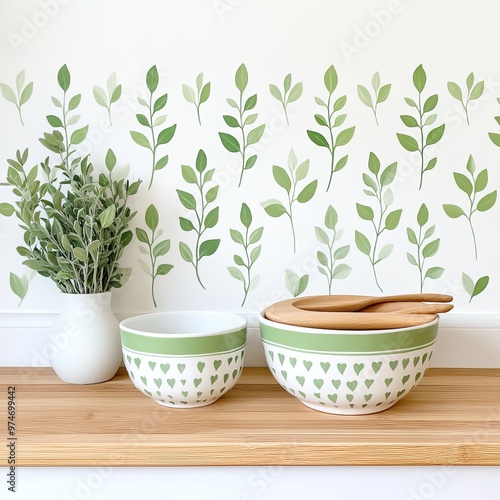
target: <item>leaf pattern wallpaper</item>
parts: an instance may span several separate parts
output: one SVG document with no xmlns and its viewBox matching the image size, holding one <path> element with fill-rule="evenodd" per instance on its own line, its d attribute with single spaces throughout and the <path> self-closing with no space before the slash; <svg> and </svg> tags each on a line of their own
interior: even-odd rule
<svg viewBox="0 0 500 500">
<path fill-rule="evenodd" d="M 81 156 L 89 155 L 96 169 L 142 182 L 134 201 L 133 239 L 122 258 L 122 265 L 132 270 L 126 285 L 113 293 L 117 310 L 127 312 L 178 309 L 238 310 L 256 313 L 272 302 L 299 295 L 344 293 L 382 294 L 429 291 L 454 294 L 457 312 L 495 311 L 500 284 L 496 237 L 500 208 L 496 198 L 500 183 L 500 71 L 497 64 L 500 35 L 491 22 L 499 9 L 490 3 L 471 15 L 478 23 L 448 10 L 454 3 L 367 2 L 307 2 L 278 0 L 272 4 L 228 0 L 179 3 L 151 0 L 138 4 L 108 2 L 100 16 L 95 15 L 96 0 L 84 5 L 52 1 L 57 8 L 44 10 L 41 3 L 29 1 L 27 14 L 12 6 L 0 23 L 0 47 L 4 55 L 0 77 L 0 259 L 7 264 L 0 269 L 1 311 L 55 310 L 59 297 L 49 282 L 26 267 L 16 249 L 24 243 L 14 213 L 10 181 L 46 159 L 48 147 L 52 162 L 58 158 L 54 137 L 73 145 Z M 460 28 L 474 34 L 466 51 L 464 42 L 435 44 L 432 39 Z M 428 20 L 427 38 L 418 37 L 419 23 Z M 17 157 L 15 150 L 30 150 L 29 162 Z M 438 22 L 448 15 L 446 27 Z M 116 17 L 111 26 L 105 16 Z"/>
</svg>

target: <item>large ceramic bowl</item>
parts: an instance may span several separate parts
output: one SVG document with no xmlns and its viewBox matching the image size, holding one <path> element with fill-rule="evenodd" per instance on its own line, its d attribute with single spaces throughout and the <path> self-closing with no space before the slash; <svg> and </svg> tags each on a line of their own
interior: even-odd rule
<svg viewBox="0 0 500 500">
<path fill-rule="evenodd" d="M 202 312 L 181 311 L 150 314 L 129 318 L 120 323 L 121 342 L 125 366 L 132 381 L 137 389 L 161 405 L 177 408 L 186 408 L 203 406 L 214 402 L 235 385 L 239 378 L 243 368 L 247 331 L 246 320 L 239 315 L 220 312 Z"/>
<path fill-rule="evenodd" d="M 422 326 L 385 330 L 332 330 L 297 327 L 270 321 L 261 313 L 259 318 L 261 334 L 268 366 L 278 383 L 288 392 L 310 408 L 329 413 L 350 415 L 374 413 L 390 408 L 409 393 L 422 379 L 429 365 L 438 332 L 438 319 Z"/>
</svg>

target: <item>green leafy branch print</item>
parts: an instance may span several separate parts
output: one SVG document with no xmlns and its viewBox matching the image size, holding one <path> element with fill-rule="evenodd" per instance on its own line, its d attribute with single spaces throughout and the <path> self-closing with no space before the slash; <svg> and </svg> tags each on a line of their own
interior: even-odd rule
<svg viewBox="0 0 500 500">
<path fill-rule="evenodd" d="M 34 85 L 32 81 L 25 86 L 25 69 L 19 72 L 16 78 L 15 86 L 15 90 L 5 83 L 0 83 L 0 90 L 5 100 L 14 104 L 17 109 L 22 126 L 24 126 L 24 123 L 22 115 L 22 106 L 29 100 L 32 95 Z"/>
<path fill-rule="evenodd" d="M 209 212 L 207 207 L 217 199 L 219 186 L 217 185 L 207 188 L 207 184 L 212 180 L 215 169 L 206 170 L 207 166 L 207 158 L 205 152 L 200 149 L 197 155 L 195 169 L 187 165 L 182 165 L 182 176 L 187 183 L 196 185 L 198 199 L 191 193 L 178 189 L 176 190 L 181 204 L 188 210 L 194 213 L 194 222 L 186 217 L 179 217 L 181 229 L 187 232 L 195 231 L 196 239 L 194 253 L 184 241 L 179 243 L 180 256 L 187 262 L 193 265 L 199 284 L 205 289 L 199 274 L 199 265 L 202 258 L 213 255 L 219 247 L 220 239 L 209 239 L 202 241 L 202 237 L 206 230 L 214 228 L 219 219 L 219 207 L 211 208 Z"/>
<path fill-rule="evenodd" d="M 110 126 L 112 126 L 111 109 L 112 104 L 116 103 L 120 99 L 122 92 L 122 85 L 117 83 L 117 78 L 116 73 L 112 73 L 107 81 L 107 91 L 100 87 L 94 84 L 93 91 L 94 98 L 97 104 L 103 107 L 107 110 Z"/>
<path fill-rule="evenodd" d="M 470 175 L 468 176 L 458 172 L 453 173 L 456 185 L 462 191 L 468 196 L 469 202 L 469 206 L 465 209 L 453 204 L 444 204 L 443 208 L 445 212 L 449 217 L 454 219 L 463 216 L 468 220 L 474 244 L 474 254 L 477 261 L 478 254 L 476 238 L 474 228 L 472 222 L 472 216 L 477 212 L 485 212 L 493 207 L 497 198 L 497 191 L 495 190 L 485 195 L 477 200 L 478 193 L 486 189 L 488 182 L 488 170 L 484 169 L 476 175 L 476 165 L 473 157 L 470 155 L 467 162 L 466 169 Z"/>
<path fill-rule="evenodd" d="M 62 132 L 55 130 L 52 134 L 48 133 L 44 133 L 44 137 L 39 139 L 42 144 L 48 149 L 53 152 L 60 155 L 62 161 L 69 167 L 69 158 L 74 152 L 73 146 L 77 145 L 83 142 L 88 134 L 89 125 L 73 130 L 70 135 L 70 127 L 77 124 L 80 118 L 80 114 L 73 114 L 70 117 L 70 112 L 76 111 L 81 101 L 81 94 L 77 94 L 71 97 L 67 96 L 71 81 L 71 75 L 66 65 L 63 65 L 58 72 L 57 78 L 59 86 L 63 92 L 63 96 L 62 101 L 55 97 L 51 98 L 54 105 L 61 110 L 60 116 L 52 115 L 45 116 L 49 124 L 56 129 L 62 129 Z"/>
<path fill-rule="evenodd" d="M 311 200 L 316 192 L 318 180 L 315 180 L 309 183 L 297 193 L 297 184 L 308 176 L 310 160 L 308 159 L 299 164 L 293 149 L 291 149 L 288 156 L 288 172 L 283 168 L 279 166 L 273 166 L 273 176 L 277 184 L 285 190 L 288 198 L 286 206 L 277 199 L 271 199 L 266 201 L 261 204 L 268 215 L 277 218 L 283 215 L 287 215 L 290 221 L 293 240 L 293 251 L 296 252 L 296 238 L 293 217 L 293 206 L 295 202 L 302 204 Z"/>
<path fill-rule="evenodd" d="M 264 228 L 262 227 L 250 231 L 250 227 L 252 223 L 252 214 L 250 208 L 243 202 L 240 212 L 240 220 L 244 227 L 243 233 L 236 229 L 230 229 L 230 234 L 233 241 L 243 247 L 243 257 L 237 254 L 234 255 L 233 259 L 237 267 L 231 266 L 227 268 L 230 275 L 234 278 L 242 282 L 243 286 L 244 295 L 241 308 L 245 303 L 249 292 L 258 286 L 260 278 L 258 275 L 252 277 L 251 272 L 253 266 L 259 257 L 262 249 L 261 244 L 255 245 L 261 240 Z M 238 268 L 241 267 L 243 271 Z"/>
<path fill-rule="evenodd" d="M 393 249 L 393 244 L 388 244 L 384 245 L 377 254 L 377 248 L 380 237 L 385 230 L 392 231 L 399 225 L 402 209 L 393 210 L 388 213 L 388 209 L 393 202 L 393 195 L 392 190 L 388 187 L 393 181 L 397 172 L 397 162 L 391 164 L 381 171 L 381 166 L 379 158 L 372 152 L 370 152 L 368 164 L 368 168 L 372 175 L 365 173 L 363 175 L 363 182 L 369 188 L 363 190 L 367 196 L 376 198 L 376 205 L 375 209 L 367 205 L 356 203 L 357 212 L 360 218 L 371 223 L 373 229 L 374 235 L 373 245 L 365 235 L 359 231 L 355 230 L 355 242 L 358 249 L 369 258 L 372 268 L 376 284 L 380 291 L 383 291 L 379 283 L 376 271 L 376 265 L 389 256 Z"/>
<path fill-rule="evenodd" d="M 500 147 L 500 134 L 491 132 L 491 133 L 488 134 L 490 139 L 496 146 Z M 495 119 L 498 125 L 499 124 L 500 126 L 500 116 L 496 116 Z M 497 98 L 497 101 L 500 105 L 500 98 Z"/>
<path fill-rule="evenodd" d="M 155 294 L 155 281 L 157 277 L 167 275 L 172 269 L 174 265 L 166 264 L 157 264 L 158 258 L 167 254 L 170 249 L 171 243 L 169 239 L 158 241 L 164 232 L 158 228 L 159 224 L 159 216 L 158 211 L 154 204 L 150 204 L 145 213 L 145 222 L 150 231 L 150 234 L 144 229 L 136 227 L 136 235 L 139 241 L 144 244 L 139 246 L 140 252 L 148 256 L 150 263 L 146 263 L 143 259 L 139 259 L 139 264 L 141 268 L 151 279 L 151 295 L 155 309 L 157 305 Z"/>
<path fill-rule="evenodd" d="M 154 178 L 155 172 L 166 167 L 169 159 L 168 155 L 163 156 L 157 160 L 157 151 L 158 147 L 168 144 L 174 136 L 176 129 L 176 124 L 161 130 L 160 132 L 156 133 L 156 129 L 162 125 L 166 121 L 167 115 L 165 114 L 158 116 L 158 112 L 165 108 L 168 98 L 168 94 L 166 93 L 155 99 L 153 96 L 159 85 L 159 78 L 158 71 L 156 66 L 152 66 L 148 71 L 146 77 L 146 84 L 150 94 L 148 102 L 139 96 L 137 99 L 138 103 L 146 109 L 146 114 L 136 114 L 137 122 L 149 130 L 151 137 L 151 141 L 143 133 L 136 131 L 129 131 L 134 142 L 140 146 L 150 150 L 152 154 L 152 171 L 148 188 L 151 188 Z"/>
<path fill-rule="evenodd" d="M 410 264 L 417 267 L 419 272 L 420 290 L 421 294 L 423 291 L 424 283 L 427 278 L 432 279 L 437 279 L 442 276 L 444 269 L 440 267 L 432 267 L 425 270 L 425 260 L 433 256 L 438 252 L 440 244 L 440 239 L 438 238 L 428 242 L 425 241 L 432 237 L 435 231 L 435 224 L 424 230 L 424 226 L 429 222 L 429 213 L 426 205 L 422 204 L 417 214 L 418 233 L 413 229 L 407 226 L 407 237 L 410 243 L 416 246 L 416 256 L 409 252 L 405 253 Z"/>
<path fill-rule="evenodd" d="M 272 96 L 280 102 L 283 108 L 287 124 L 289 126 L 289 119 L 287 109 L 288 104 L 297 101 L 302 96 L 303 90 L 303 85 L 301 81 L 292 86 L 292 76 L 290 73 L 285 76 L 283 86 L 283 94 L 277 85 L 271 84 L 269 85 L 269 89 Z"/>
<path fill-rule="evenodd" d="M 462 284 L 465 290 L 470 297 L 469 304 L 472 300 L 472 299 L 481 293 L 485 290 L 489 283 L 489 276 L 484 276 L 478 279 L 475 283 L 472 278 L 463 272 L 462 275 Z"/>
<path fill-rule="evenodd" d="M 315 102 L 326 110 L 326 115 L 318 114 L 314 115 L 315 120 L 318 125 L 327 128 L 328 140 L 322 133 L 311 130 L 307 130 L 307 134 L 309 138 L 315 145 L 328 149 L 331 158 L 330 165 L 330 175 L 326 191 L 329 190 L 334 172 L 338 172 L 346 166 L 348 159 L 348 154 L 336 161 L 336 154 L 337 148 L 347 145 L 353 137 L 355 130 L 354 126 L 344 129 L 334 136 L 335 129 L 343 124 L 347 117 L 346 113 L 334 115 L 343 109 L 347 101 L 347 96 L 345 95 L 333 100 L 333 94 L 337 87 L 338 83 L 338 75 L 333 65 L 329 67 L 324 76 L 324 84 L 328 92 L 328 97 L 327 102 L 318 97 L 315 97 Z"/>
<path fill-rule="evenodd" d="M 422 187 L 424 173 L 435 168 L 437 161 L 437 157 L 431 158 L 425 165 L 425 149 L 429 146 L 435 145 L 443 136 L 445 129 L 445 124 L 440 125 L 432 129 L 426 135 L 426 128 L 434 124 L 437 118 L 437 113 L 432 113 L 438 104 L 438 94 L 432 95 L 423 101 L 422 93 L 426 85 L 427 77 L 422 65 L 419 65 L 413 73 L 413 84 L 418 93 L 418 97 L 417 102 L 411 98 L 405 97 L 405 101 L 411 108 L 415 108 L 417 113 L 417 117 L 409 115 L 401 115 L 400 118 L 406 127 L 417 129 L 418 139 L 406 134 L 397 133 L 397 137 L 402 147 L 409 152 L 419 152 L 421 160 L 419 191 Z"/>
<path fill-rule="evenodd" d="M 22 304 L 23 301 L 26 296 L 29 289 L 29 283 L 30 279 L 24 274 L 20 276 L 10 271 L 9 281 L 10 283 L 10 287 L 12 291 L 20 300 L 18 307 Z"/>
<path fill-rule="evenodd" d="M 211 82 L 204 84 L 203 79 L 204 78 L 203 73 L 199 73 L 196 79 L 196 92 L 193 88 L 186 84 L 183 84 L 182 87 L 183 95 L 186 101 L 195 105 L 198 121 L 200 126 L 202 125 L 200 111 L 200 106 L 208 100 L 210 96 L 211 88 Z"/>
<path fill-rule="evenodd" d="M 374 92 L 373 98 L 368 89 L 362 85 L 358 85 L 357 88 L 358 96 L 362 103 L 364 104 L 372 110 L 377 126 L 379 125 L 377 114 L 377 105 L 386 101 L 389 96 L 391 89 L 391 84 L 386 84 L 381 86 L 379 71 L 372 76 L 371 85 Z"/>
<path fill-rule="evenodd" d="M 462 91 L 460 87 L 457 83 L 451 81 L 447 83 L 448 90 L 452 97 L 459 101 L 463 107 L 468 125 L 470 125 L 468 110 L 468 106 L 470 101 L 479 99 L 482 95 L 484 91 L 484 81 L 481 81 L 474 85 L 475 78 L 474 73 L 471 72 L 466 79 L 466 90 L 465 95 Z"/>
<path fill-rule="evenodd" d="M 304 275 L 300 277 L 293 270 L 287 269 L 285 271 L 285 284 L 288 291 L 295 297 L 301 295 L 306 289 L 308 285 L 309 281 L 309 275 Z"/>
<path fill-rule="evenodd" d="M 261 139 L 265 130 L 265 124 L 260 125 L 247 132 L 247 127 L 255 122 L 258 117 L 257 113 L 248 113 L 254 109 L 257 103 L 257 93 L 245 99 L 242 97 L 248 85 L 248 73 L 245 65 L 241 64 L 237 70 L 235 76 L 235 84 L 239 93 L 239 97 L 237 101 L 230 98 L 226 99 L 227 103 L 236 110 L 237 116 L 227 115 L 223 115 L 224 122 L 231 128 L 240 129 L 241 133 L 241 144 L 233 135 L 219 131 L 219 137 L 225 149 L 232 153 L 239 153 L 242 159 L 241 170 L 238 187 L 240 187 L 242 182 L 244 172 L 252 168 L 258 159 L 256 154 L 247 157 L 247 151 L 248 147 L 259 142 Z"/>
<path fill-rule="evenodd" d="M 348 254 L 350 250 L 350 245 L 346 245 L 336 248 L 334 246 L 337 240 L 341 238 L 342 234 L 342 230 L 337 230 L 338 214 L 331 204 L 327 209 L 324 220 L 325 227 L 331 231 L 331 237 L 323 228 L 316 226 L 315 230 L 316 239 L 322 244 L 327 247 L 327 253 L 320 250 L 317 251 L 318 271 L 326 277 L 328 285 L 328 293 L 332 294 L 332 288 L 333 280 L 338 279 L 344 279 L 348 277 L 352 269 L 349 265 L 343 263 L 337 264 L 337 261 L 344 259 Z"/>
</svg>

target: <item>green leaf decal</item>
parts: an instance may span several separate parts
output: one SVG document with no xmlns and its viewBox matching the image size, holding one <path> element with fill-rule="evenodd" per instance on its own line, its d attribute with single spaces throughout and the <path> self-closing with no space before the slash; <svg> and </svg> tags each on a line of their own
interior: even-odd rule
<svg viewBox="0 0 500 500">
<path fill-rule="evenodd" d="M 382 291 L 378 278 L 376 265 L 381 261 L 387 258 L 392 252 L 393 244 L 386 244 L 379 250 L 380 238 L 384 231 L 393 231 L 399 224 L 402 213 L 401 208 L 389 212 L 389 207 L 393 203 L 394 195 L 389 187 L 396 177 L 397 173 L 397 162 L 393 163 L 383 168 L 378 157 L 374 152 L 370 152 L 368 160 L 368 171 L 362 174 L 363 183 L 370 189 L 364 189 L 364 193 L 371 198 L 375 198 L 374 207 L 360 203 L 356 203 L 357 214 L 364 221 L 369 222 L 374 232 L 373 242 L 364 234 L 359 231 L 355 231 L 355 242 L 358 249 L 369 258 L 377 288 Z"/>
<path fill-rule="evenodd" d="M 207 240 L 201 243 L 199 250 L 199 260 L 203 257 L 212 255 L 216 252 L 218 248 L 220 243 L 220 239 L 214 239 L 212 240 Z"/>
<path fill-rule="evenodd" d="M 356 230 L 355 233 L 355 243 L 358 249 L 364 254 L 369 256 L 371 251 L 371 245 L 367 237 L 360 232 Z"/>
<path fill-rule="evenodd" d="M 285 269 L 285 284 L 288 291 L 295 297 L 299 296 L 305 291 L 308 285 L 309 279 L 309 275 L 304 275 L 300 277 L 293 271 L 289 269 Z"/>
<path fill-rule="evenodd" d="M 445 204 L 444 203 L 443 208 L 446 214 L 451 218 L 457 218 L 461 216 L 466 216 L 465 211 L 464 213 L 463 209 L 456 205 L 449 204 Z"/>
<path fill-rule="evenodd" d="M 350 250 L 350 245 L 345 245 L 337 248 L 335 244 L 340 237 L 342 231 L 337 230 L 336 226 L 338 221 L 337 213 L 332 205 L 327 208 L 324 220 L 326 229 L 331 231 L 329 235 L 322 227 L 315 227 L 315 232 L 316 238 L 320 243 L 326 247 L 323 251 L 317 251 L 318 271 L 327 278 L 328 289 L 328 293 L 332 294 L 333 280 L 344 279 L 348 277 L 352 269 L 349 265 L 343 263 L 339 264 L 338 261 L 346 258 Z"/>
<path fill-rule="evenodd" d="M 442 125 L 430 131 L 426 139 L 426 145 L 431 145 L 435 144 L 440 141 L 443 136 L 445 128 L 445 124 Z"/>
<path fill-rule="evenodd" d="M 309 161 L 308 159 L 298 164 L 298 160 L 292 148 L 288 156 L 288 171 L 277 165 L 273 166 L 273 177 L 277 184 L 287 192 L 287 202 L 283 203 L 276 199 L 271 199 L 266 201 L 261 204 L 267 214 L 272 217 L 278 218 L 286 214 L 290 220 L 293 242 L 294 253 L 296 250 L 296 240 L 293 213 L 293 207 L 296 202 L 302 204 L 309 202 L 315 195 L 317 188 L 317 180 L 311 181 L 296 194 L 298 190 L 298 184 L 307 177 L 309 170 Z"/>
<path fill-rule="evenodd" d="M 187 262 L 189 263 L 193 263 L 193 257 L 192 253 L 190 249 L 185 243 L 181 242 L 179 244 L 179 249 L 181 257 Z"/>
<path fill-rule="evenodd" d="M 372 221 L 374 218 L 374 213 L 371 207 L 357 203 L 356 202 L 356 207 L 358 214 L 363 220 Z"/>
<path fill-rule="evenodd" d="M 242 203 L 240 214 L 240 220 L 244 228 L 244 236 L 238 229 L 230 229 L 230 232 L 232 240 L 243 247 L 243 257 L 235 253 L 234 258 L 234 263 L 242 269 L 230 265 L 227 269 L 230 275 L 242 283 L 244 296 L 241 306 L 245 304 L 248 294 L 257 283 L 259 278 L 258 276 L 252 276 L 252 267 L 259 258 L 261 251 L 261 244 L 251 248 L 261 239 L 263 232 L 263 227 L 258 228 L 250 232 L 250 228 L 253 219 L 251 211 L 247 204 Z"/>
<path fill-rule="evenodd" d="M 338 82 L 338 76 L 336 71 L 333 65 L 328 68 L 329 69 L 325 72 L 324 79 L 324 83 L 326 88 L 331 95 L 335 90 L 337 86 Z"/>
<path fill-rule="evenodd" d="M 238 90 L 242 93 L 244 92 L 247 86 L 248 82 L 248 73 L 245 65 L 241 64 L 239 68 L 237 69 L 235 77 L 235 83 Z"/>
<path fill-rule="evenodd" d="M 473 298 L 481 293 L 485 290 L 489 283 L 489 276 L 484 276 L 478 279 L 478 280 L 475 284 L 472 278 L 465 273 L 462 273 L 462 283 L 465 290 L 470 297 L 469 302 L 471 302 Z"/>
<path fill-rule="evenodd" d="M 176 129 L 176 125 L 167 128 L 161 131 L 158 136 L 157 141 L 157 146 L 162 145 L 169 143 L 172 139 L 175 133 Z"/>
<path fill-rule="evenodd" d="M 469 112 L 468 108 L 470 100 L 475 100 L 481 97 L 484 91 L 484 81 L 481 81 L 474 85 L 474 80 L 475 78 L 474 73 L 470 73 L 466 79 L 466 91 L 462 93 L 462 90 L 458 84 L 454 82 L 448 82 L 447 87 L 450 94 L 453 98 L 459 101 L 463 108 L 466 116 L 467 124 L 470 125 Z"/>
<path fill-rule="evenodd" d="M 413 82 L 416 89 L 420 94 L 424 89 L 426 84 L 426 75 L 425 70 L 424 70 L 422 65 L 419 65 L 416 69 L 413 74 Z"/>
<path fill-rule="evenodd" d="M 158 71 L 156 66 L 152 66 L 148 71 L 146 77 L 146 84 L 151 94 L 155 92 L 158 86 L 159 82 L 159 78 Z"/>
<path fill-rule="evenodd" d="M 240 152 L 241 147 L 237 139 L 231 135 L 226 133 L 219 132 L 219 136 L 223 145 L 229 152 L 236 153 Z"/>
<path fill-rule="evenodd" d="M 330 149 L 330 146 L 327 140 L 321 133 L 309 130 L 307 130 L 307 134 L 312 142 L 317 145 L 321 147 L 326 147 L 324 148 Z"/>
<path fill-rule="evenodd" d="M 347 117 L 346 113 L 337 114 L 344 108 L 347 102 L 347 96 L 343 95 L 335 99 L 332 93 L 336 90 L 338 83 L 338 75 L 333 65 L 326 70 L 324 77 L 324 83 L 328 93 L 327 102 L 316 95 L 315 100 L 318 105 L 326 109 L 314 115 L 316 123 L 321 127 L 328 129 L 328 132 L 324 134 L 314 130 L 307 130 L 307 134 L 310 140 L 316 145 L 320 147 L 325 148 L 329 151 L 330 161 L 330 170 L 328 182 L 326 190 L 330 189 L 331 184 L 334 173 L 339 171 L 345 167 L 348 159 L 348 155 L 343 156 L 340 160 L 336 159 L 336 155 L 338 148 L 346 146 L 352 139 L 355 131 L 355 127 L 349 127 L 337 133 L 339 127 L 346 121 Z"/>
<path fill-rule="evenodd" d="M 438 238 L 430 242 L 426 241 L 434 234 L 435 226 L 433 225 L 425 229 L 429 219 L 429 212 L 426 205 L 422 204 L 417 214 L 417 219 L 418 229 L 414 230 L 408 226 L 407 231 L 407 236 L 410 243 L 416 247 L 416 255 L 407 252 L 407 258 L 410 264 L 418 268 L 420 284 L 420 293 L 422 293 L 426 279 L 437 279 L 441 277 L 444 271 L 443 267 L 431 267 L 426 269 L 426 259 L 435 256 L 439 249 L 440 239 Z"/>
<path fill-rule="evenodd" d="M 440 240 L 438 239 L 437 239 L 433 241 L 424 246 L 422 250 L 422 254 L 424 258 L 428 258 L 434 256 L 437 252 L 439 249 Z"/>
<path fill-rule="evenodd" d="M 477 259 L 478 253 L 476 237 L 472 219 L 474 214 L 487 211 L 493 207 L 496 202 L 497 196 L 497 190 L 493 191 L 479 198 L 478 193 L 486 189 L 488 182 L 488 172 L 485 168 L 476 175 L 476 164 L 471 154 L 466 162 L 466 174 L 459 172 L 453 172 L 455 182 L 458 187 L 468 197 L 467 207 L 463 208 L 454 204 L 443 204 L 443 208 L 445 212 L 450 218 L 455 219 L 464 216 L 468 221 L 473 241 L 475 257 Z"/>
<path fill-rule="evenodd" d="M 438 115 L 433 112 L 437 106 L 439 99 L 437 93 L 425 98 L 422 94 L 426 85 L 427 77 L 421 64 L 415 70 L 413 74 L 413 84 L 418 93 L 418 99 L 413 99 L 405 96 L 405 101 L 411 109 L 412 114 L 405 114 L 400 116 L 404 125 L 409 128 L 413 135 L 401 133 L 397 133 L 398 141 L 405 150 L 411 152 L 418 152 L 420 157 L 420 176 L 419 189 L 422 189 L 424 173 L 433 169 L 437 163 L 437 158 L 433 157 L 430 161 L 425 158 L 425 149 L 429 146 L 437 144 L 443 137 L 445 129 L 445 124 L 438 125 L 428 132 L 428 128 L 436 122 Z"/>
<path fill-rule="evenodd" d="M 417 141 L 412 137 L 405 134 L 397 133 L 397 137 L 400 143 L 407 151 L 414 152 L 419 150 L 419 146 Z"/>
<path fill-rule="evenodd" d="M 262 124 L 249 132 L 247 140 L 247 145 L 250 145 L 255 144 L 260 141 L 263 135 L 265 128 L 265 124 Z"/>
<path fill-rule="evenodd" d="M 497 191 L 495 190 L 482 198 L 478 201 L 477 206 L 477 210 L 481 212 L 487 211 L 488 210 L 493 207 L 496 201 L 497 197 Z"/>
<path fill-rule="evenodd" d="M 155 205 L 151 204 L 146 211 L 145 216 L 145 220 L 146 224 L 150 230 L 154 233 L 158 227 L 159 221 L 159 216 L 158 211 Z"/>
<path fill-rule="evenodd" d="M 285 170 L 281 167 L 277 166 L 273 166 L 273 176 L 278 185 L 282 187 L 289 193 L 292 186 L 292 182 L 289 176 Z"/>
<path fill-rule="evenodd" d="M 349 143 L 353 137 L 355 129 L 355 127 L 351 127 L 349 128 L 344 130 L 340 132 L 335 143 L 335 147 L 343 146 Z"/>
<path fill-rule="evenodd" d="M 162 257 L 168 253 L 172 244 L 169 239 L 158 241 L 163 231 L 158 229 L 160 220 L 158 210 L 154 204 L 150 204 L 146 210 L 144 219 L 147 227 L 150 232 L 150 236 L 145 229 L 140 228 L 136 228 L 136 235 L 140 242 L 146 245 L 138 247 L 141 252 L 149 257 L 149 264 L 139 259 L 140 268 L 151 278 L 151 296 L 155 309 L 157 304 L 155 293 L 155 285 L 157 276 L 165 276 L 172 270 L 173 266 L 169 264 L 158 264 L 158 258 Z"/>
<path fill-rule="evenodd" d="M 64 64 L 60 69 L 58 73 L 57 78 L 60 88 L 65 92 L 69 89 L 71 80 L 70 73 L 68 69 L 66 64 Z"/>
<path fill-rule="evenodd" d="M 157 114 L 164 109 L 168 100 L 168 94 L 164 93 L 157 97 L 155 95 L 158 89 L 160 81 L 158 71 L 156 66 L 152 66 L 148 71 L 146 75 L 146 85 L 149 92 L 148 100 L 137 96 L 137 101 L 142 107 L 146 108 L 146 112 L 136 114 L 136 118 L 140 125 L 147 128 L 147 136 L 141 132 L 135 131 L 130 132 L 133 141 L 140 146 L 150 150 L 152 155 L 152 163 L 151 174 L 148 189 L 152 188 L 155 172 L 163 169 L 168 164 L 168 155 L 164 155 L 158 160 L 158 149 L 171 141 L 175 134 L 176 130 L 176 124 L 170 126 L 162 129 L 158 133 L 157 129 L 165 123 L 167 116 L 164 112 L 160 115 Z M 108 82 L 108 87 L 114 83 Z"/>
<path fill-rule="evenodd" d="M 193 250 L 184 242 L 179 242 L 179 249 L 182 259 L 193 266 L 198 282 L 202 288 L 205 288 L 200 276 L 200 262 L 202 258 L 211 256 L 219 249 L 220 239 L 203 239 L 205 232 L 215 227 L 219 220 L 219 207 L 209 207 L 218 197 L 219 185 L 206 185 L 212 181 L 214 169 L 207 170 L 208 160 L 205 151 L 200 149 L 197 154 L 194 168 L 188 165 L 182 165 L 182 178 L 190 185 L 196 186 L 196 196 L 189 192 L 180 189 L 176 189 L 179 200 L 185 209 L 193 213 L 191 218 L 179 217 L 179 224 L 183 231 L 196 233 L 196 237 Z M 202 85 L 201 76 L 197 82 Z M 231 235 L 234 238 L 242 235 Z"/>
<path fill-rule="evenodd" d="M 275 200 L 268 200 L 270 201 L 265 204 L 263 203 L 264 210 L 265 210 L 267 214 L 271 216 L 276 218 L 281 216 L 287 213 L 286 209 L 279 201 L 273 202 Z"/>
<path fill-rule="evenodd" d="M 402 211 L 403 210 L 399 209 L 388 214 L 385 220 L 385 228 L 389 230 L 394 230 L 398 225 L 401 217 Z"/>
<path fill-rule="evenodd" d="M 456 99 L 460 101 L 462 101 L 463 95 L 462 97 L 462 92 L 458 84 L 457 84 L 453 82 L 448 82 L 447 87 L 450 94 Z"/>
<path fill-rule="evenodd" d="M 313 197 L 316 191 L 317 185 L 317 180 L 314 180 L 305 187 L 302 190 L 297 197 L 297 201 L 300 203 L 305 203 L 311 200 Z"/>
<path fill-rule="evenodd" d="M 176 189 L 177 193 L 180 200 L 183 206 L 189 210 L 196 210 L 197 206 L 196 200 L 194 196 L 192 194 L 182 190 Z"/>
<path fill-rule="evenodd" d="M 361 85 L 357 85 L 358 96 L 362 103 L 371 108 L 373 108 L 373 102 L 370 94 L 367 88 Z"/>
<path fill-rule="evenodd" d="M 76 130 L 71 134 L 71 138 L 70 140 L 72 144 L 76 145 L 82 143 L 85 139 L 87 135 L 89 127 L 87 124 L 86 126 Z"/>
<path fill-rule="evenodd" d="M 417 214 L 417 222 L 420 228 L 421 228 L 426 224 L 427 224 L 429 218 L 429 214 L 427 206 L 424 204 L 422 204 Z"/>
</svg>

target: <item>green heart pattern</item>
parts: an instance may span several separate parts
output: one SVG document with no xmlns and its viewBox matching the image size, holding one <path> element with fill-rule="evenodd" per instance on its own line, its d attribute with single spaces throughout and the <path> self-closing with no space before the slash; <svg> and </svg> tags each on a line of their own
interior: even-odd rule
<svg viewBox="0 0 500 500">
<path fill-rule="evenodd" d="M 128 352 L 124 357 L 125 366 L 134 385 L 143 393 L 154 399 L 158 403 L 165 406 L 178 407 L 186 407 L 202 406 L 215 401 L 236 384 L 242 372 L 245 350 L 241 348 L 239 351 L 217 355 L 201 356 L 186 359 L 170 358 L 166 361 L 164 356 L 158 356 Z"/>
<path fill-rule="evenodd" d="M 376 356 L 332 356 L 325 362 L 325 355 L 293 351 L 293 357 L 286 348 L 282 349 L 275 345 L 271 346 L 265 343 L 265 352 L 268 365 L 276 380 L 286 391 L 302 400 L 303 403 L 316 409 L 337 413 L 367 413 L 381 411 L 393 405 L 411 391 L 418 383 L 426 372 L 432 357 L 432 345 L 402 354 Z"/>
</svg>

